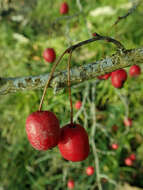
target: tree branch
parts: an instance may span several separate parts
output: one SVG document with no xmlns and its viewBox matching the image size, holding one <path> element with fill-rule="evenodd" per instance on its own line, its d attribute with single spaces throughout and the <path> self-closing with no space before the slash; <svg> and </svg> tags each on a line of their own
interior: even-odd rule
<svg viewBox="0 0 143 190">
<path fill-rule="evenodd" d="M 138 64 L 143 63 L 143 47 L 141 48 L 122 51 L 118 51 L 114 54 L 111 56 L 101 60 L 81 66 L 72 68 L 70 72 L 71 78 L 71 85 L 74 85 L 82 82 L 88 80 L 92 79 L 103 74 L 111 72 L 120 68 L 122 68 L 136 64 Z M 30 90 L 34 89 L 43 88 L 45 85 L 49 77 L 49 73 L 37 76 L 18 77 L 14 78 L 0 78 L 0 95 L 2 95 L 7 94 L 11 92 L 15 92 L 21 90 Z M 67 71 L 62 71 L 54 74 L 49 87 L 54 88 L 56 91 L 61 89 L 67 87 Z"/>
<path fill-rule="evenodd" d="M 141 2 L 141 0 L 137 0 L 137 2 L 136 0 L 134 4 L 133 2 L 133 5 L 128 11 L 125 15 L 121 16 L 120 15 L 114 24 L 115 25 L 117 25 L 121 20 L 126 18 L 133 13 L 140 4 Z"/>
</svg>

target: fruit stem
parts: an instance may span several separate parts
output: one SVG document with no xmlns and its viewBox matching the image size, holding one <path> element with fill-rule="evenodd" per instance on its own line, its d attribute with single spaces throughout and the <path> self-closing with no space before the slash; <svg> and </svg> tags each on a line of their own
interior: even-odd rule
<svg viewBox="0 0 143 190">
<path fill-rule="evenodd" d="M 68 82 L 69 94 L 69 98 L 71 111 L 70 116 L 71 124 L 73 124 L 73 107 L 71 93 L 71 87 L 70 74 L 70 65 L 72 54 L 72 49 L 69 53 L 68 64 Z"/>
<path fill-rule="evenodd" d="M 56 68 L 65 54 L 68 53 L 67 50 L 65 50 L 54 65 L 53 65 L 52 69 L 50 73 L 50 75 L 46 84 L 44 88 L 43 94 L 41 99 L 39 107 L 39 111 L 41 111 L 42 107 L 42 106 L 46 92 L 47 89 L 52 78 Z"/>
</svg>

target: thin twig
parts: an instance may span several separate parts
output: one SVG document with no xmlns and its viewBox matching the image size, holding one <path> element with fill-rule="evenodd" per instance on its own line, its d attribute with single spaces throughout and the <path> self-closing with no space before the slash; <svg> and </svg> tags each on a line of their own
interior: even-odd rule
<svg viewBox="0 0 143 190">
<path fill-rule="evenodd" d="M 96 129 L 96 115 L 95 100 L 95 91 L 96 85 L 93 85 L 92 90 L 92 100 L 91 111 L 93 118 L 92 117 L 93 123 L 91 131 L 91 142 L 93 153 L 95 160 L 96 175 L 97 177 L 97 185 L 99 190 L 102 190 L 102 186 L 100 180 L 100 173 L 99 164 L 99 160 L 97 151 L 96 146 L 94 141 Z"/>
<path fill-rule="evenodd" d="M 126 18 L 134 12 L 139 5 L 141 1 L 140 0 L 136 2 L 138 3 L 133 3 L 133 5 L 128 11 L 125 15 L 121 16 L 119 16 L 115 23 L 112 25 L 114 26 L 118 24 L 121 20 Z"/>
<path fill-rule="evenodd" d="M 72 54 L 72 50 L 71 50 L 69 55 L 68 64 L 68 81 L 69 95 L 70 107 L 71 111 L 71 115 L 70 117 L 71 119 L 70 120 L 72 125 L 73 123 L 73 107 L 71 94 L 71 90 L 70 77 L 70 66 Z"/>
<path fill-rule="evenodd" d="M 106 175 L 104 174 L 100 174 L 100 177 L 103 178 L 107 179 L 108 182 L 116 186 L 117 186 L 117 185 L 116 181 L 115 181 L 111 179 Z"/>
<path fill-rule="evenodd" d="M 85 111 L 84 107 L 88 93 L 89 89 L 89 84 L 87 83 L 85 88 L 85 92 L 83 97 L 82 106 L 81 107 L 74 117 L 74 119 L 72 120 L 76 121 L 79 116 L 82 112 L 84 109 Z"/>
<path fill-rule="evenodd" d="M 61 56 L 59 58 L 53 67 L 47 82 L 44 89 L 42 97 L 40 103 L 39 107 L 39 111 L 41 111 L 42 107 L 42 106 L 46 92 L 47 89 L 53 76 L 55 70 L 58 65 L 63 57 L 67 52 L 66 49 Z"/>
<path fill-rule="evenodd" d="M 120 93 L 120 90 L 116 89 L 115 90 L 115 91 L 118 96 L 124 105 L 125 109 L 125 115 L 128 119 L 129 113 L 129 104 L 127 98 Z"/>
<path fill-rule="evenodd" d="M 122 43 L 110 37 L 106 36 L 102 36 L 97 33 L 94 33 L 94 37 L 84 41 L 78 43 L 74 45 L 73 45 L 66 50 L 69 52 L 72 50 L 76 50 L 75 49 L 87 44 L 90 43 L 100 40 L 102 40 L 113 43 L 114 44 L 118 47 L 117 48 L 123 51 L 125 50 L 125 48 Z"/>
<path fill-rule="evenodd" d="M 76 0 L 77 5 L 80 11 L 82 11 L 82 6 L 80 0 Z"/>
<path fill-rule="evenodd" d="M 127 98 L 122 95 L 121 94 L 119 90 L 115 89 L 115 91 L 118 96 L 124 105 L 125 109 L 125 117 L 128 118 L 129 116 L 129 103 L 127 99 Z M 124 133 L 122 134 L 124 135 L 129 134 L 127 133 L 131 130 L 130 129 L 128 125 L 125 129 Z"/>
<path fill-rule="evenodd" d="M 59 58 L 56 63 L 53 67 L 48 80 L 46 85 L 45 86 L 41 100 L 39 108 L 39 112 L 40 110 L 41 112 L 42 106 L 46 92 L 47 89 L 49 85 L 54 73 L 57 66 L 60 62 L 62 58 L 66 53 L 70 53 L 70 56 L 72 52 L 77 48 L 86 44 L 99 40 L 106 40 L 106 41 L 114 43 L 118 48 L 118 49 L 125 50 L 124 46 L 118 41 L 109 37 L 105 36 L 102 36 L 96 33 L 96 35 L 94 35 L 95 37 L 81 42 L 71 46 L 65 50 L 61 56 Z"/>
</svg>

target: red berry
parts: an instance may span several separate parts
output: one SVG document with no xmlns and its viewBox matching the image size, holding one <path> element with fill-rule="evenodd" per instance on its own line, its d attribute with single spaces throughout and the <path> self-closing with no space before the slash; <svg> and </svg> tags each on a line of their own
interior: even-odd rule
<svg viewBox="0 0 143 190">
<path fill-rule="evenodd" d="M 113 150 L 117 150 L 119 146 L 117 145 L 119 144 L 115 144 L 115 143 L 111 145 L 111 147 Z"/>
<path fill-rule="evenodd" d="M 103 79 L 107 80 L 111 75 L 111 73 L 109 73 L 104 75 L 98 76 L 98 79 Z"/>
<path fill-rule="evenodd" d="M 94 174 L 94 167 L 92 166 L 88 166 L 86 169 L 86 173 L 89 177 L 90 176 Z"/>
<path fill-rule="evenodd" d="M 135 77 L 141 74 L 141 69 L 138 65 L 134 65 L 130 67 L 129 72 L 129 73 L 131 77 Z"/>
<path fill-rule="evenodd" d="M 124 121 L 123 121 L 125 126 L 130 127 L 132 126 L 132 119 L 128 118 L 125 118 Z"/>
<path fill-rule="evenodd" d="M 129 158 L 127 158 L 124 160 L 125 164 L 125 165 L 130 166 L 134 165 L 133 164 L 133 161 Z"/>
<path fill-rule="evenodd" d="M 60 131 L 59 122 L 55 114 L 49 111 L 36 111 L 29 115 L 26 121 L 26 132 L 30 143 L 35 149 L 40 150 L 47 150 L 47 149 L 55 147 L 58 143 L 60 135 Z"/>
<path fill-rule="evenodd" d="M 132 161 L 135 161 L 136 160 L 136 156 L 133 152 L 129 157 Z"/>
<path fill-rule="evenodd" d="M 82 104 L 82 102 L 80 100 L 75 103 L 75 107 L 77 110 L 81 108 Z"/>
<path fill-rule="evenodd" d="M 61 134 L 60 139 L 58 145 L 58 149 L 59 147 L 60 152 L 65 159 L 68 160 L 75 162 L 81 161 L 85 160 L 88 156 L 89 152 L 89 144 L 88 135 L 84 128 L 81 125 L 77 124 L 68 124 L 62 128 L 61 129 Z"/>
<path fill-rule="evenodd" d="M 69 10 L 69 7 L 67 3 L 65 2 L 63 2 L 60 7 L 60 14 L 68 14 Z"/>
<path fill-rule="evenodd" d="M 69 189 L 74 189 L 75 183 L 74 185 L 74 180 L 68 180 L 68 181 L 67 185 Z"/>
<path fill-rule="evenodd" d="M 97 36 L 97 33 L 92 33 L 92 36 L 95 37 Z"/>
<path fill-rule="evenodd" d="M 118 70 L 117 70 L 113 72 L 112 72 L 111 76 L 111 80 L 112 84 L 115 88 L 120 88 L 124 85 L 123 84 L 127 78 L 127 74 L 125 70 L 124 69 L 120 69 Z"/>
<path fill-rule="evenodd" d="M 53 48 L 46 48 L 43 53 L 43 56 L 45 60 L 46 61 L 50 63 L 54 62 L 56 58 L 56 54 Z"/>
</svg>

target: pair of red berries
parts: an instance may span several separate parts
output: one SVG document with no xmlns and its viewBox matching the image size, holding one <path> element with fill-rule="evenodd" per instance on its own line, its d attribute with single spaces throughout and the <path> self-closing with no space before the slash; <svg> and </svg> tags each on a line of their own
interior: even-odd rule
<svg viewBox="0 0 143 190">
<path fill-rule="evenodd" d="M 94 174 L 94 167 L 92 166 L 88 166 L 86 169 L 86 173 L 89 177 L 90 176 Z M 69 179 L 67 185 L 68 188 L 70 189 L 74 189 L 75 183 L 73 179 Z"/>
<path fill-rule="evenodd" d="M 125 70 L 124 69 L 120 69 L 115 71 L 114 72 L 103 75 L 98 77 L 99 79 L 103 79 L 107 80 L 111 75 L 111 81 L 112 85 L 116 88 L 120 88 L 124 85 L 123 84 L 127 78 L 127 74 Z"/>
<path fill-rule="evenodd" d="M 125 119 L 123 121 L 124 125 L 128 127 L 131 127 L 132 125 L 132 119 L 130 118 L 125 117 Z M 112 127 L 112 131 L 115 132 L 119 131 L 118 130 L 118 126 L 117 125 L 113 125 Z"/>
<path fill-rule="evenodd" d="M 127 74 L 125 70 L 124 69 L 120 69 L 115 71 L 114 72 L 99 76 L 98 77 L 99 79 L 103 79 L 107 80 L 111 75 L 111 79 L 112 85 L 116 88 L 120 88 L 124 85 L 123 84 L 127 78 Z"/>
<path fill-rule="evenodd" d="M 130 118 L 125 118 L 124 121 L 123 121 L 125 126 L 127 127 L 131 127 L 132 125 L 132 119 Z"/>
<path fill-rule="evenodd" d="M 124 160 L 125 164 L 125 165 L 130 166 L 132 166 L 134 161 L 136 160 L 136 156 L 133 152 L 131 155 Z"/>
<path fill-rule="evenodd" d="M 67 160 L 71 161 L 76 162 L 84 160 L 88 157 L 89 151 L 89 142 L 87 133 L 83 127 L 81 125 L 77 124 L 68 124 L 60 129 L 59 122 L 55 114 L 49 111 L 36 111 L 29 115 L 26 121 L 26 131 L 28 138 L 29 141 L 34 148 L 38 150 L 47 150 L 56 146 L 57 144 L 62 156 Z"/>
<path fill-rule="evenodd" d="M 127 78 L 127 74 L 125 70 L 124 69 L 120 69 L 115 71 L 114 72 L 99 76 L 98 77 L 99 79 L 103 79 L 107 80 L 111 75 L 111 79 L 112 85 L 116 88 L 121 88 L 126 80 Z M 129 73 L 131 77 L 135 77 L 139 75 L 141 73 L 141 69 L 138 65 L 134 65 L 130 67 Z"/>
</svg>

